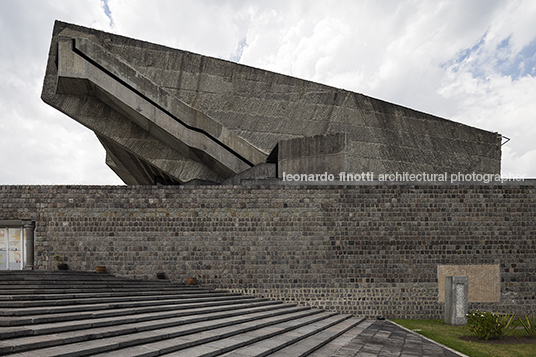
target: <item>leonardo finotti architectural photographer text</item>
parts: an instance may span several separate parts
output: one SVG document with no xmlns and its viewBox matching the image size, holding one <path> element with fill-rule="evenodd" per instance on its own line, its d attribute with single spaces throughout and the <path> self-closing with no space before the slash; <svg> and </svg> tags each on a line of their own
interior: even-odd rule
<svg viewBox="0 0 536 357">
<path fill-rule="evenodd" d="M 463 173 L 449 174 L 445 172 L 440 174 L 434 173 L 421 173 L 415 174 L 407 172 L 385 173 L 375 175 L 374 172 L 351 173 L 341 172 L 337 174 L 333 174 L 325 172 L 321 174 L 289 174 L 283 171 L 282 180 L 290 182 L 329 182 L 333 181 L 346 182 L 358 182 L 362 181 L 367 182 L 377 181 L 384 182 L 448 182 L 452 183 L 467 182 L 478 182 L 487 183 L 498 182 L 502 183 L 510 181 L 525 181 L 525 175 L 515 174 L 510 173 L 506 174 L 497 174 Z"/>
</svg>

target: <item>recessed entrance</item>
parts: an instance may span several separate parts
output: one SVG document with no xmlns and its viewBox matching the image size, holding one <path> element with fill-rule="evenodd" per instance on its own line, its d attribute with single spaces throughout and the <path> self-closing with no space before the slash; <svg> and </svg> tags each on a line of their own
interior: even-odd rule
<svg viewBox="0 0 536 357">
<path fill-rule="evenodd" d="M 0 270 L 20 270 L 24 268 L 26 261 L 26 241 L 22 222 L 19 224 L 13 222 L 13 224 L 4 224 L 0 223 Z"/>
</svg>

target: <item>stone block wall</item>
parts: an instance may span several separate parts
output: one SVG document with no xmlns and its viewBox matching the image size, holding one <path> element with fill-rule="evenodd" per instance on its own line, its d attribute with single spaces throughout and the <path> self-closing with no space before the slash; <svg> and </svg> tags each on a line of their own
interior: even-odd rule
<svg viewBox="0 0 536 357">
<path fill-rule="evenodd" d="M 156 272 L 163 271 L 175 281 L 186 281 L 186 277 L 196 277 L 203 285 L 296 302 L 358 315 L 409 318 L 443 318 L 443 304 L 438 298 L 438 265 L 500 265 L 500 302 L 470 303 L 470 307 L 497 311 L 536 312 L 536 182 L 532 180 L 517 184 L 401 185 L 382 184 L 347 186 L 326 185 L 316 186 L 0 186 L 0 219 L 36 220 L 35 243 L 36 269 L 55 269 L 54 254 L 60 254 L 73 270 L 94 270 L 96 265 L 106 265 L 109 272 L 126 277 L 156 279 Z"/>
</svg>

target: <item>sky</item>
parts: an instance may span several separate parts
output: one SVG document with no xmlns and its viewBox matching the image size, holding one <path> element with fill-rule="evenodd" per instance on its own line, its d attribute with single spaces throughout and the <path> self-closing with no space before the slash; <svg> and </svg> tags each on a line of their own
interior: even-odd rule
<svg viewBox="0 0 536 357">
<path fill-rule="evenodd" d="M 40 96 L 54 21 L 59 20 L 252 66 L 360 93 L 492 132 L 498 132 L 505 137 L 502 149 L 502 175 L 521 175 L 536 179 L 536 1 L 494 0 L 411 0 L 273 0 L 269 1 L 205 0 L 0 0 L 0 32 L 2 39 L 0 50 L 0 185 L 59 184 L 118 185 L 124 183 L 105 165 L 105 152 L 93 132 L 41 101 Z"/>
</svg>

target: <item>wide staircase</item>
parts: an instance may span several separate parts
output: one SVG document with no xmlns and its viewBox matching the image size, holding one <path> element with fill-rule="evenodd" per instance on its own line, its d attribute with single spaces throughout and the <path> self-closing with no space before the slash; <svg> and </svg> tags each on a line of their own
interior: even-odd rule
<svg viewBox="0 0 536 357">
<path fill-rule="evenodd" d="M 361 318 L 276 301 L 190 285 L 176 284 L 165 280 L 143 281 L 125 279 L 106 274 L 63 271 L 1 271 L 0 276 L 0 355 L 29 356 L 211 356 L 332 356 L 372 323 Z"/>
</svg>

